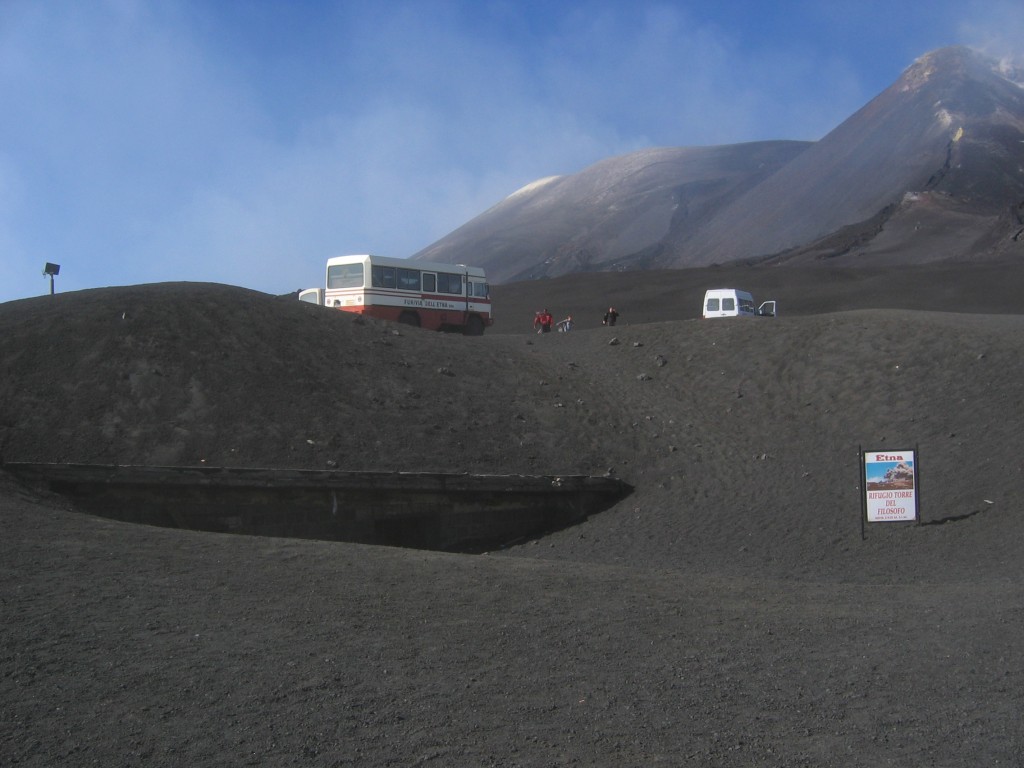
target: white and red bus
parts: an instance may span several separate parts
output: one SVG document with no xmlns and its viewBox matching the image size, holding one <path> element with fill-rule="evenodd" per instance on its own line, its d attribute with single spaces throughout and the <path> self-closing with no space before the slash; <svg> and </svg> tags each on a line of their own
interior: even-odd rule
<svg viewBox="0 0 1024 768">
<path fill-rule="evenodd" d="M 460 331 L 468 335 L 482 335 L 485 328 L 493 324 L 489 289 L 483 268 L 415 261 L 371 255 L 352 255 L 332 258 L 327 261 L 326 282 L 322 300 L 324 306 L 433 330 Z"/>
</svg>

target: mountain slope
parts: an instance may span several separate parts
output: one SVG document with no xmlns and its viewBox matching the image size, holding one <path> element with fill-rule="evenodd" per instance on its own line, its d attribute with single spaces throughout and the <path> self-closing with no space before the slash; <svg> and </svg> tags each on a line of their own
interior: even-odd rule
<svg viewBox="0 0 1024 768">
<path fill-rule="evenodd" d="M 602 161 L 575 175 L 543 179 L 525 187 L 413 257 L 433 261 L 476 264 L 486 267 L 493 282 L 503 282 L 582 271 L 613 269 L 623 262 L 635 266 L 654 259 L 678 231 L 702 226 L 710 215 L 805 151 L 810 145 L 804 142 L 777 141 L 713 147 L 649 149 Z"/>
<path fill-rule="evenodd" d="M 869 227 L 867 241 L 875 237 L 892 215 L 919 219 L 910 229 L 920 233 L 943 228 L 960 215 L 955 231 L 977 231 L 963 241 L 946 231 L 944 239 L 952 248 L 929 242 L 932 253 L 940 258 L 966 255 L 998 217 L 1024 198 L 1024 89 L 994 71 L 985 59 L 962 47 L 937 50 L 919 59 L 894 84 L 806 152 L 756 188 L 718 211 L 712 222 L 688 239 L 677 254 L 676 265 L 692 266 L 761 256 L 800 246 L 846 227 L 881 217 Z M 907 259 L 890 243 L 887 248 L 895 261 L 911 261 L 912 244 L 905 242 Z"/>
<path fill-rule="evenodd" d="M 899 264 L 1024 254 L 1024 89 L 992 61 L 963 47 L 950 47 L 922 56 L 891 86 L 817 143 L 769 142 L 712 147 L 650 149 L 603 161 L 575 175 L 545 179 L 529 185 L 413 257 L 486 266 L 494 283 L 548 277 L 579 271 L 690 267 L 769 258 L 799 262 L 833 259 L 860 264 Z"/>
</svg>

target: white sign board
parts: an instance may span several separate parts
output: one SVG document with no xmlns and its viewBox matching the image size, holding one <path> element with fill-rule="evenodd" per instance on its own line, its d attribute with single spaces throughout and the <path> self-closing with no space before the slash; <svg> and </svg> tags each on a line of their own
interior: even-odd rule
<svg viewBox="0 0 1024 768">
<path fill-rule="evenodd" d="M 866 516 L 867 522 L 897 522 L 918 520 L 918 489 L 915 450 L 902 451 L 865 451 L 862 456 Z"/>
</svg>

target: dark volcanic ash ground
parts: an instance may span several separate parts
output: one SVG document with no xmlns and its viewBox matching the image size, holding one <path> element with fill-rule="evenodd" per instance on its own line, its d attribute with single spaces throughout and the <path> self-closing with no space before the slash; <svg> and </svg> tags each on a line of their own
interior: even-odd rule
<svg viewBox="0 0 1024 768">
<path fill-rule="evenodd" d="M 631 497 L 580 525 L 506 551 L 471 556 L 322 542 L 208 534 L 130 525 L 81 514 L 60 498 L 39 495 L 0 473 L 0 755 L 4 764 L 251 765 L 938 765 L 1019 764 L 1024 754 L 1022 600 L 1024 453 L 1018 414 L 1024 399 L 1021 267 L 935 267 L 916 270 L 911 281 L 806 270 L 775 286 L 753 286 L 760 298 L 780 298 L 781 317 L 744 322 L 695 320 L 707 274 L 694 271 L 675 293 L 661 281 L 598 275 L 494 289 L 498 324 L 481 339 L 437 334 L 371 321 L 237 288 L 199 284 L 168 284 L 96 290 L 0 304 L 0 448 L 3 460 L 473 472 L 615 474 L 636 487 Z M 858 447 L 920 450 L 922 525 L 873 525 L 861 538 Z M 580 313 L 579 331 L 540 337 L 528 332 L 532 312 L 547 304 L 556 315 Z M 609 302 L 623 314 L 615 329 L 597 322 Z"/>
</svg>

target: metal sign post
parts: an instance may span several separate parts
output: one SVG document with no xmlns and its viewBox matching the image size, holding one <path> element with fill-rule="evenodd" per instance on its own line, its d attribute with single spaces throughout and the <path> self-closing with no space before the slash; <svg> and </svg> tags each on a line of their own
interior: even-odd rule
<svg viewBox="0 0 1024 768">
<path fill-rule="evenodd" d="M 60 265 L 47 262 L 44 267 L 43 274 L 49 276 L 50 284 L 50 295 L 53 295 L 55 291 L 54 286 L 54 277 L 60 273 Z"/>
</svg>

